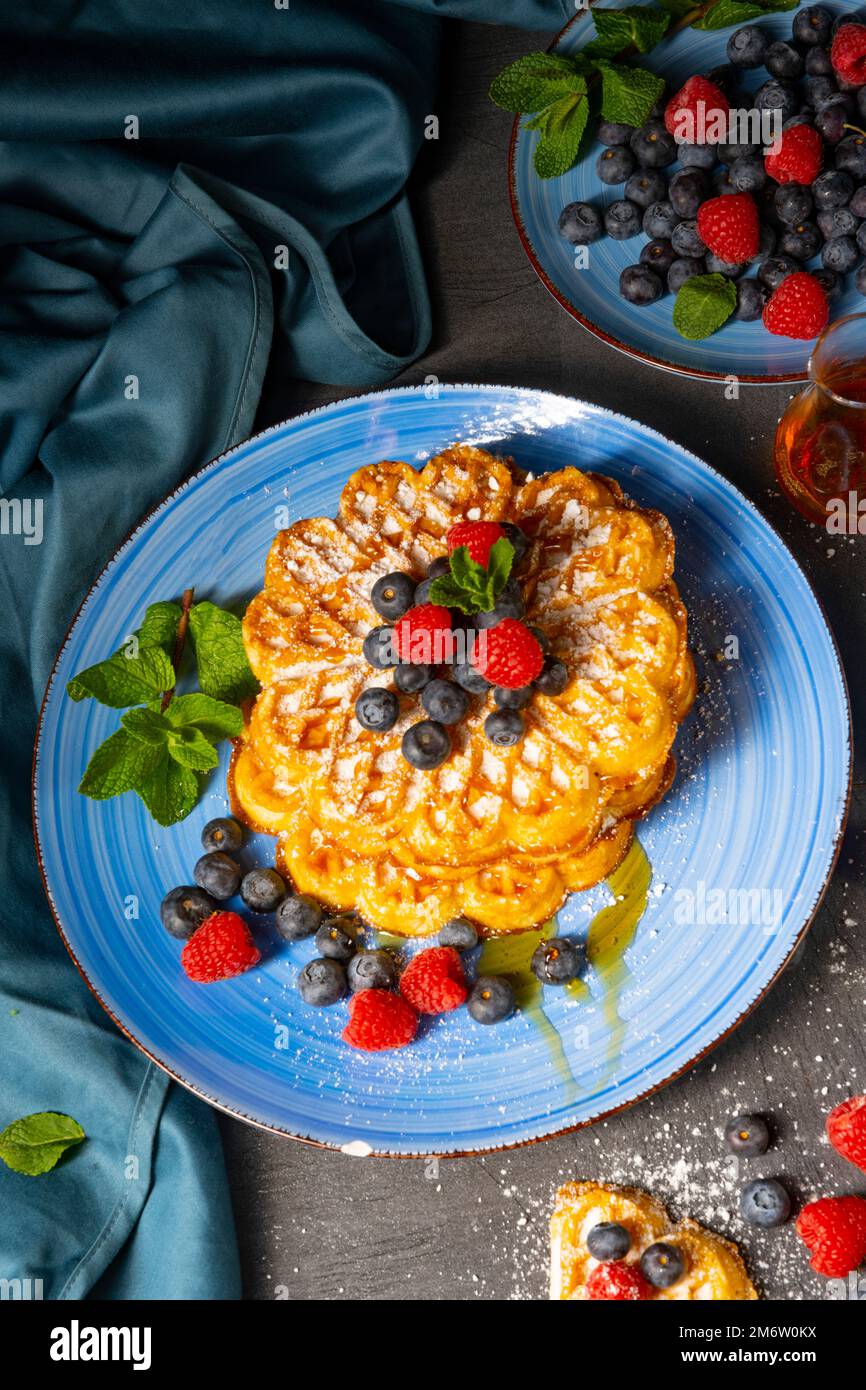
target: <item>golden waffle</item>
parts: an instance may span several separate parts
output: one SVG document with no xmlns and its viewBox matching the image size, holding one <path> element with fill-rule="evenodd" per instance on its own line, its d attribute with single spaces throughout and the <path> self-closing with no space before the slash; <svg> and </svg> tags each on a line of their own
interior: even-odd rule
<svg viewBox="0 0 866 1390">
<path fill-rule="evenodd" d="M 232 767 L 234 806 L 252 825 L 279 836 L 278 858 L 300 891 L 313 893 L 334 909 L 356 908 L 374 927 L 400 934 L 427 936 L 456 914 L 466 914 L 487 931 L 523 930 L 550 918 L 566 895 L 606 878 L 627 851 L 633 822 L 667 790 L 673 775 L 672 743 L 694 694 L 694 673 L 686 642 L 686 615 L 672 579 L 675 542 L 662 515 L 633 507 L 614 482 L 570 468 L 520 484 L 510 464 L 474 447 L 456 446 L 416 470 L 401 462 L 386 462 L 358 469 L 343 488 L 338 517 L 301 520 L 276 536 L 267 559 L 264 590 L 248 605 L 243 633 L 251 667 L 263 685 Z M 521 572 L 529 622 L 543 627 L 573 676 L 561 696 L 535 695 L 525 714 L 526 738 L 514 748 L 495 748 L 482 732 L 490 697 L 473 697 L 468 717 L 453 731 L 453 754 L 433 772 L 412 768 L 399 752 L 403 734 L 422 714 L 416 697 L 401 696 L 401 718 L 387 735 L 364 731 L 354 717 L 355 699 L 368 684 L 392 686 L 392 673 L 373 671 L 362 655 L 363 636 L 381 622 L 369 599 L 376 578 L 399 569 L 421 579 L 432 559 L 445 553 L 447 530 L 464 520 L 511 520 L 532 538 Z"/>
<path fill-rule="evenodd" d="M 674 1225 L 662 1205 L 646 1193 L 635 1189 L 574 1182 L 563 1185 L 557 1192 L 551 1221 L 550 1300 L 586 1300 L 585 1284 L 598 1263 L 590 1254 L 586 1242 L 588 1234 L 599 1222 L 612 1222 L 625 1226 L 633 1242 L 624 1262 L 635 1263 L 648 1246 L 660 1240 L 677 1247 L 684 1255 L 685 1269 L 683 1277 L 668 1289 L 652 1289 L 651 1300 L 751 1301 L 758 1298 L 736 1246 L 688 1218 Z"/>
</svg>

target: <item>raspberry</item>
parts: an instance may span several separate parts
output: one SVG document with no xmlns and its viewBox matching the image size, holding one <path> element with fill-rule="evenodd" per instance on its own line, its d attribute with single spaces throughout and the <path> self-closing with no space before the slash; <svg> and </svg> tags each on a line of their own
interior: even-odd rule
<svg viewBox="0 0 866 1390">
<path fill-rule="evenodd" d="M 258 963 L 261 957 L 245 921 L 239 914 L 232 912 L 214 912 L 206 918 L 189 939 L 183 949 L 181 959 L 183 969 L 191 980 L 204 983 L 219 981 L 237 976 Z"/>
<path fill-rule="evenodd" d="M 505 535 L 503 528 L 496 522 L 459 522 L 447 532 L 447 543 L 449 554 L 465 545 L 472 560 L 486 568 L 489 562 L 489 552 L 494 543 Z"/>
<path fill-rule="evenodd" d="M 829 1114 L 826 1123 L 826 1131 L 831 1144 L 839 1154 L 862 1169 L 866 1172 L 866 1094 L 845 1100 Z"/>
<path fill-rule="evenodd" d="M 403 996 L 417 1012 L 427 1014 L 440 1014 L 458 1008 L 465 1002 L 467 993 L 462 962 L 456 950 L 450 947 L 435 947 L 423 951 L 411 959 L 401 977 L 400 990 Z"/>
<path fill-rule="evenodd" d="M 472 665 L 493 685 L 510 689 L 518 689 L 527 686 L 540 674 L 544 664 L 544 654 L 538 641 L 523 623 L 514 618 L 504 618 L 495 627 L 481 633 L 472 651 L 471 658 Z"/>
<path fill-rule="evenodd" d="M 823 142 L 818 132 L 813 127 L 803 124 L 787 128 L 775 143 L 764 161 L 766 172 L 780 184 L 791 183 L 807 186 L 814 181 L 821 169 L 823 153 Z"/>
<path fill-rule="evenodd" d="M 664 124 L 669 133 L 679 138 L 680 143 L 704 143 L 706 136 L 706 123 L 711 114 L 719 112 L 726 118 L 730 109 L 728 101 L 722 91 L 710 80 L 701 76 L 692 76 L 668 102 L 664 115 Z M 682 113 L 689 113 L 692 122 L 687 122 Z M 699 103 L 703 103 L 703 112 L 699 108 Z"/>
<path fill-rule="evenodd" d="M 367 989 L 354 994 L 349 1003 L 350 1020 L 342 1032 L 344 1042 L 357 1049 L 367 1051 L 379 1051 L 405 1046 L 415 1037 L 418 1020 L 416 1014 L 400 996 L 383 989 Z"/>
<path fill-rule="evenodd" d="M 813 276 L 805 272 L 795 272 L 786 277 L 774 291 L 762 312 L 764 325 L 771 333 L 796 339 L 811 339 L 817 337 L 826 325 L 829 315 L 828 300 L 821 286 Z"/>
<path fill-rule="evenodd" d="M 727 263 L 736 264 L 748 261 L 758 252 L 760 237 L 760 224 L 756 205 L 750 194 L 734 194 L 710 199 L 701 205 L 698 211 L 697 226 L 698 234 L 712 253 Z"/>
<path fill-rule="evenodd" d="M 586 1282 L 586 1293 L 589 1300 L 638 1301 L 648 1299 L 651 1295 L 650 1287 L 636 1266 L 615 1262 L 599 1264 Z"/>
<path fill-rule="evenodd" d="M 825 1198 L 809 1203 L 801 1212 L 796 1222 L 796 1230 L 811 1253 L 811 1266 L 815 1271 L 828 1277 L 841 1278 L 857 1268 L 866 1256 L 866 1199 L 855 1196 Z"/>
<path fill-rule="evenodd" d="M 841 25 L 832 43 L 831 50 L 831 63 L 838 77 L 855 86 L 862 86 L 866 81 L 866 26 L 854 22 Z"/>
<path fill-rule="evenodd" d="M 394 644 L 396 652 L 402 662 L 437 665 L 447 661 L 450 650 L 451 617 L 448 609 L 440 605 L 428 603 L 411 608 L 394 626 Z"/>
</svg>

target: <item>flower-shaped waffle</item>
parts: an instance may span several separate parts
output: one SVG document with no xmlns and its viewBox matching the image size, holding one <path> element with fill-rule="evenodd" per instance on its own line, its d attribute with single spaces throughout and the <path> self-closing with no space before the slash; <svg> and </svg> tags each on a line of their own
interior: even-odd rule
<svg viewBox="0 0 866 1390">
<path fill-rule="evenodd" d="M 590 1254 L 586 1239 L 594 1227 L 604 1222 L 624 1226 L 632 1241 L 624 1263 L 636 1264 L 648 1246 L 660 1241 L 677 1248 L 683 1258 L 683 1276 L 667 1288 L 652 1287 L 651 1300 L 708 1301 L 752 1301 L 758 1298 L 736 1246 L 688 1218 L 674 1225 L 661 1204 L 644 1191 L 589 1183 L 569 1182 L 557 1191 L 551 1223 L 550 1300 L 587 1300 L 586 1284 L 599 1262 Z"/>
<path fill-rule="evenodd" d="M 252 825 L 279 836 L 279 859 L 299 891 L 312 893 L 334 909 L 353 908 L 379 929 L 407 935 L 427 935 L 462 913 L 490 932 L 525 929 L 551 917 L 568 892 L 592 886 L 610 873 L 628 849 L 633 821 L 666 791 L 674 771 L 670 747 L 694 694 L 694 673 L 686 642 L 686 616 L 672 578 L 675 544 L 664 517 L 629 504 L 615 483 L 571 468 L 521 483 L 509 463 L 472 446 L 454 446 L 419 470 L 397 461 L 359 468 L 343 489 L 338 518 L 301 520 L 277 535 L 266 562 L 265 589 L 249 604 L 243 634 L 251 666 L 263 685 L 233 767 L 234 805 Z M 400 696 L 401 716 L 389 733 L 369 733 L 354 718 L 355 699 L 367 685 L 393 686 L 391 672 L 373 671 L 362 654 L 363 636 L 380 622 L 369 596 L 376 578 L 400 570 L 420 580 L 433 559 L 445 553 L 448 528 L 463 520 L 514 521 L 531 539 L 520 573 L 529 623 L 542 626 L 571 674 L 568 686 L 556 697 L 536 692 L 525 713 L 526 737 L 512 748 L 494 747 L 482 731 L 490 697 L 474 697 L 467 717 L 452 730 L 452 755 L 433 772 L 414 769 L 400 754 L 402 734 L 422 716 L 416 697 Z"/>
</svg>

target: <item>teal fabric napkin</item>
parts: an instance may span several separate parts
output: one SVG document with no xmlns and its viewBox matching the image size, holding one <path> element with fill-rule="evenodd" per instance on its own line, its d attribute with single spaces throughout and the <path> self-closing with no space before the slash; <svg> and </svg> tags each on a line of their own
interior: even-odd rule
<svg viewBox="0 0 866 1390">
<path fill-rule="evenodd" d="M 0 810 L 0 1127 L 34 1111 L 72 1114 L 89 1136 L 49 1174 L 28 1178 L 0 1164 L 0 1275 L 46 1298 L 234 1298 L 240 1291 L 232 1216 L 213 1112 L 151 1065 L 115 1028 L 77 974 L 52 923 L 40 882 L 30 827 L 31 754 L 41 696 L 66 627 L 99 569 L 141 516 L 190 471 L 250 435 L 267 374 L 361 387 L 384 383 L 425 349 L 431 328 L 428 301 L 404 185 L 435 102 L 438 15 L 451 15 L 554 29 L 572 12 L 565 0 L 310 0 L 242 5 L 232 1 L 55 0 L 52 5 L 7 7 L 0 29 L 5 74 L 0 89 L 0 527 Z"/>
</svg>

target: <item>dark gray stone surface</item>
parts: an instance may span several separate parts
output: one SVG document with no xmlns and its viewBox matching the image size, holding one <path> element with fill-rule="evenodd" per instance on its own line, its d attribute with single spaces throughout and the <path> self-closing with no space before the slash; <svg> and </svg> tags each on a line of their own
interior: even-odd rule
<svg viewBox="0 0 866 1390">
<path fill-rule="evenodd" d="M 784 1174 L 797 1197 L 866 1190 L 866 1178 L 836 1155 L 822 1138 L 824 1114 L 844 1096 L 866 1090 L 866 886 L 864 882 L 866 804 L 861 757 L 845 843 L 833 881 L 799 959 L 745 1024 L 681 1080 L 607 1123 L 520 1150 L 438 1163 L 347 1158 L 273 1136 L 228 1119 L 221 1120 L 241 1248 L 246 1296 L 255 1299 L 533 1299 L 545 1297 L 548 1213 L 554 1188 L 566 1178 L 612 1179 L 649 1187 L 679 1215 L 691 1214 L 741 1242 L 762 1292 L 772 1299 L 809 1300 L 840 1296 L 841 1290 L 812 1273 L 792 1227 L 757 1236 L 742 1225 L 736 1210 L 738 1175 L 721 1144 L 720 1129 L 733 1111 L 753 1108 L 775 1116 L 779 1140 L 765 1159 L 743 1164 L 743 1177 Z M 502 65 L 539 42 L 516 31 L 452 25 L 447 36 L 438 144 L 427 144 L 418 167 L 414 201 L 434 299 L 435 331 L 432 349 L 402 380 L 413 384 L 433 372 L 444 381 L 526 384 L 583 397 L 634 416 L 676 439 L 738 483 L 778 529 L 808 572 L 835 628 L 851 684 L 856 731 L 863 717 L 863 654 L 866 647 L 864 539 L 831 538 L 796 515 L 775 489 L 771 462 L 772 432 L 791 391 L 744 386 L 738 400 L 726 399 L 723 386 L 661 373 L 600 344 L 562 311 L 538 281 L 520 246 L 509 212 L 505 158 L 510 120 L 486 100 L 487 82 Z M 335 389 L 290 382 L 283 398 L 282 418 L 334 398 Z"/>
</svg>

